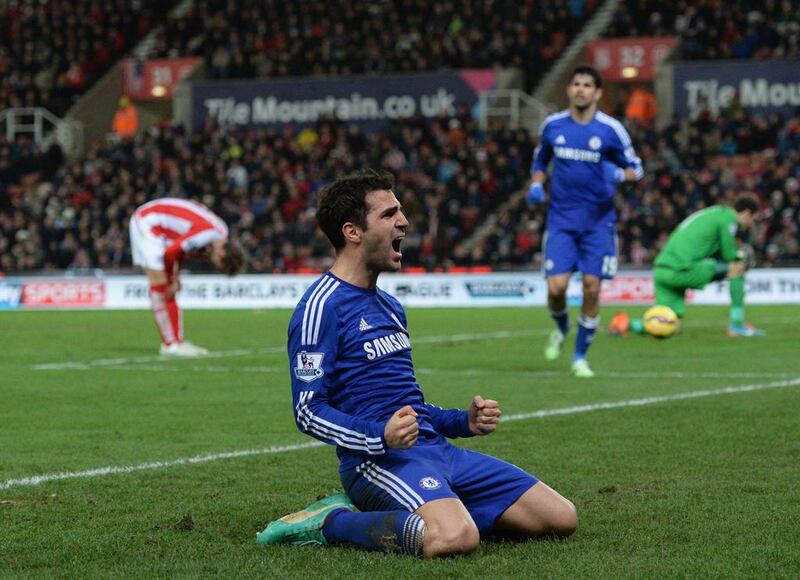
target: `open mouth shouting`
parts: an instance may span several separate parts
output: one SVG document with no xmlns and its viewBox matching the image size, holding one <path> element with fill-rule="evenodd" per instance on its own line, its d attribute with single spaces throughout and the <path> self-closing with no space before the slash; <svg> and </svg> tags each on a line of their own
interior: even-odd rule
<svg viewBox="0 0 800 580">
<path fill-rule="evenodd" d="M 404 239 L 406 235 L 400 235 L 393 239 L 391 244 L 393 251 L 395 255 L 393 257 L 398 260 L 402 258 L 401 246 Z"/>
</svg>

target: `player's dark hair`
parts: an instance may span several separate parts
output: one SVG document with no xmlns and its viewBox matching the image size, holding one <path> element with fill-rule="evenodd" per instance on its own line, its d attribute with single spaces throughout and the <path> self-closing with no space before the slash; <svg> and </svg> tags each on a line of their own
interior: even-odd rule
<svg viewBox="0 0 800 580">
<path fill-rule="evenodd" d="M 225 245 L 225 254 L 221 261 L 220 270 L 225 274 L 229 276 L 233 276 L 243 270 L 245 265 L 245 255 L 242 246 L 234 240 L 228 239 Z"/>
<path fill-rule="evenodd" d="M 365 199 L 367 194 L 373 191 L 394 189 L 394 177 L 386 171 L 378 172 L 370 169 L 357 172 L 338 179 L 323 188 L 318 195 L 316 218 L 320 227 L 337 251 L 343 248 L 345 244 L 345 240 L 342 228 L 345 223 L 350 222 L 366 230 L 366 220 L 367 209 Z"/>
<path fill-rule="evenodd" d="M 758 215 L 760 208 L 760 203 L 757 197 L 752 194 L 743 194 L 738 197 L 734 203 L 734 210 L 738 213 L 744 211 L 749 211 L 754 215 Z"/>
<path fill-rule="evenodd" d="M 596 88 L 600 89 L 603 85 L 603 80 L 600 74 L 593 67 L 586 65 L 582 65 L 577 67 L 573 70 L 568 83 L 571 83 L 577 75 L 587 75 L 592 77 L 594 81 Z"/>
</svg>

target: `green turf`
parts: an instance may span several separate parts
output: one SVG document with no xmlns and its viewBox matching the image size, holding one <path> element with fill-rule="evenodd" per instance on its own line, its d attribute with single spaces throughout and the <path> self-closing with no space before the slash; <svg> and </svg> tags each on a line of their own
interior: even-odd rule
<svg viewBox="0 0 800 580">
<path fill-rule="evenodd" d="M 410 310 L 409 321 L 418 377 L 430 402 L 463 408 L 474 394 L 499 399 L 505 415 L 752 385 L 755 390 L 505 422 L 494 436 L 466 441 L 464 445 L 503 457 L 529 470 L 576 503 L 581 519 L 581 530 L 564 542 L 486 543 L 473 555 L 438 562 L 332 546 L 324 549 L 255 546 L 255 535 L 268 521 L 308 504 L 320 493 L 338 487 L 335 455 L 331 447 L 314 447 L 104 475 L 9 485 L 9 481 L 42 475 L 171 461 L 204 455 L 311 442 L 293 426 L 284 342 L 289 311 L 187 312 L 186 325 L 190 339 L 226 356 L 192 361 L 157 361 L 155 328 L 148 312 L 1 313 L 3 344 L 0 361 L 0 577 L 232 577 L 353 578 L 558 577 L 562 578 L 797 577 L 800 572 L 800 370 L 799 342 L 800 312 L 797 307 L 750 307 L 749 318 L 770 333 L 763 339 L 728 339 L 725 308 L 691 308 L 681 336 L 665 341 L 639 337 L 615 339 L 601 333 L 590 355 L 597 379 L 581 380 L 568 376 L 569 352 L 553 364 L 545 362 L 541 351 L 552 324 L 543 309 Z M 49 363 L 74 363 L 72 368 L 37 368 Z"/>
</svg>

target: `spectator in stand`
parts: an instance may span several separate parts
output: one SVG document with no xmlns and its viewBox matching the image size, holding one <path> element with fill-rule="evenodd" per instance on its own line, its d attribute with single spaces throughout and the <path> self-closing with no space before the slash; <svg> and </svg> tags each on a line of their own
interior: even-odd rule
<svg viewBox="0 0 800 580">
<path fill-rule="evenodd" d="M 657 102 L 654 94 L 643 85 L 639 85 L 634 88 L 629 97 L 625 109 L 625 118 L 636 121 L 642 125 L 648 126 L 652 126 L 657 114 Z"/>
<path fill-rule="evenodd" d="M 119 101 L 119 105 L 112 122 L 112 128 L 115 134 L 122 140 L 131 140 L 136 136 L 138 129 L 138 111 L 128 96 L 122 96 Z"/>
</svg>

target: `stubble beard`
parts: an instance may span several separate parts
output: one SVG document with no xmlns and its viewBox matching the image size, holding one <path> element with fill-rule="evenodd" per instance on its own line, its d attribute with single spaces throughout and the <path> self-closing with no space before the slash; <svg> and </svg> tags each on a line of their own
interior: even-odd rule
<svg viewBox="0 0 800 580">
<path fill-rule="evenodd" d="M 376 252 L 366 257 L 365 262 L 366 270 L 376 275 L 386 272 L 394 272 L 400 269 L 396 267 L 390 257 L 384 253 L 380 252 Z"/>
<path fill-rule="evenodd" d="M 578 112 L 583 113 L 587 111 L 592 106 L 592 102 L 588 101 L 586 104 L 582 104 L 574 103 L 573 106 Z"/>
</svg>

